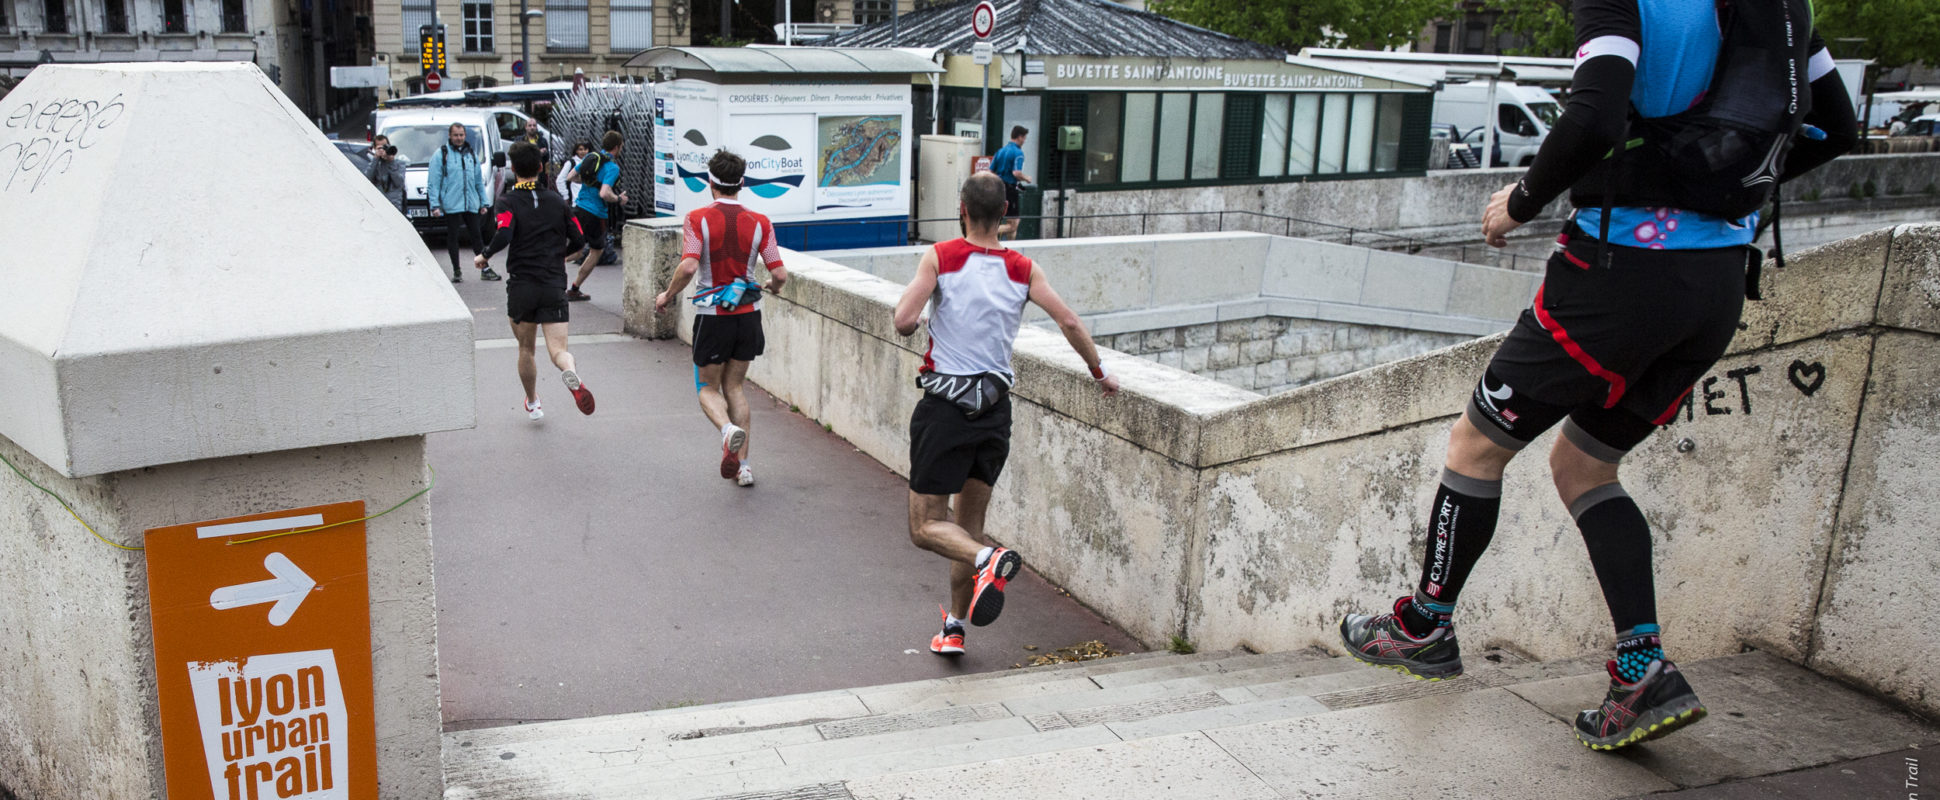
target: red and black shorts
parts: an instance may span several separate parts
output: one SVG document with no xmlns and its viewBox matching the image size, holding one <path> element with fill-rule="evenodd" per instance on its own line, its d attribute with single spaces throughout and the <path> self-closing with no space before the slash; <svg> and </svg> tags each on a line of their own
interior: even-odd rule
<svg viewBox="0 0 1940 800">
<path fill-rule="evenodd" d="M 588 247 L 594 249 L 600 249 L 605 246 L 606 230 L 606 220 L 589 212 L 582 208 L 573 209 L 574 218 L 579 224 Z"/>
<path fill-rule="evenodd" d="M 1567 416 L 1564 434 L 1588 454 L 1613 464 L 1661 425 L 1668 423 L 1695 384 L 1721 357 L 1736 334 L 1744 300 L 1746 268 L 1756 249 L 1735 247 L 1695 250 L 1654 250 L 1610 245 L 1607 265 L 1596 266 L 1598 243 L 1569 225 L 1547 264 L 1544 280 L 1532 307 L 1525 310 L 1491 361 L 1466 410 L 1470 422 L 1501 447 L 1517 450 Z"/>
<path fill-rule="evenodd" d="M 751 362 L 765 351 L 765 339 L 759 310 L 740 314 L 702 314 L 695 317 L 693 333 L 693 362 L 699 368 L 732 360 Z"/>
<path fill-rule="evenodd" d="M 1009 395 L 972 421 L 955 403 L 925 394 L 913 411 L 910 423 L 910 489 L 915 493 L 929 495 L 952 495 L 961 491 L 968 480 L 972 478 L 993 486 L 1007 462 L 1011 432 L 1011 399 Z"/>
</svg>

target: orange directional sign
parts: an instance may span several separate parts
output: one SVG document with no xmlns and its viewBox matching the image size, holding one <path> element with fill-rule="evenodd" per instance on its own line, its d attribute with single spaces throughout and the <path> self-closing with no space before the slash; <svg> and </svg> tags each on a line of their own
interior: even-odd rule
<svg viewBox="0 0 1940 800">
<path fill-rule="evenodd" d="M 376 800 L 377 792 L 365 523 L 363 502 L 350 502 L 147 530 L 147 559 L 168 796 L 172 800 Z M 347 522 L 318 531 L 278 537 L 273 534 Z"/>
</svg>

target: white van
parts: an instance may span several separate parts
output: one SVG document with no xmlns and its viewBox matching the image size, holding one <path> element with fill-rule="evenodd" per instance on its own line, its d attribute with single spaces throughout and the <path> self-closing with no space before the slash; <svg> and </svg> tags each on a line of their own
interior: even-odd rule
<svg viewBox="0 0 1940 800">
<path fill-rule="evenodd" d="M 393 109 L 379 109 L 374 114 L 371 128 L 375 135 L 384 135 L 399 149 L 398 157 L 406 164 L 406 189 L 405 212 L 415 225 L 426 230 L 433 227 L 427 196 L 428 163 L 448 141 L 448 129 L 454 122 L 464 127 L 486 187 L 488 201 L 493 198 L 491 154 L 505 151 L 511 143 L 523 136 L 529 116 L 513 107 L 408 107 Z M 541 132 L 552 145 L 554 154 L 559 152 L 559 141 L 542 127 Z"/>
<path fill-rule="evenodd" d="M 1490 86 L 1485 80 L 1459 84 L 1448 84 L 1435 93 L 1433 123 L 1451 124 L 1464 133 L 1464 140 L 1478 144 L 1482 141 L 1482 126 L 1491 122 L 1496 123 L 1498 152 L 1494 161 L 1495 165 L 1526 166 L 1532 163 L 1543 140 L 1562 113 L 1561 105 L 1543 89 L 1503 81 L 1495 84 L 1497 106 L 1492 116 L 1487 108 Z"/>
</svg>

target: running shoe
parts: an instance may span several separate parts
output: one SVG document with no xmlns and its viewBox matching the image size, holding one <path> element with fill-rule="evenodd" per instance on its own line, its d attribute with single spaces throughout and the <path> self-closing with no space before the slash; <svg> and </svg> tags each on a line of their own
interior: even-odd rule
<svg viewBox="0 0 1940 800">
<path fill-rule="evenodd" d="M 755 483 L 750 467 L 744 462 L 739 467 L 736 477 L 737 485 L 743 487 L 752 487 Z"/>
<path fill-rule="evenodd" d="M 487 267 L 482 272 L 481 279 L 487 281 L 497 281 L 504 280 L 502 276 L 491 268 Z"/>
<path fill-rule="evenodd" d="M 933 637 L 930 646 L 931 651 L 940 655 L 960 655 L 964 653 L 964 629 L 960 623 L 954 625 L 950 623 L 948 611 L 939 607 L 945 621 L 942 630 Z"/>
<path fill-rule="evenodd" d="M 1339 623 L 1342 645 L 1354 658 L 1368 664 L 1396 670 L 1415 678 L 1434 681 L 1457 677 L 1463 673 L 1458 644 L 1452 627 L 1439 627 L 1426 637 L 1415 638 L 1406 631 L 1399 619 L 1403 606 L 1412 598 L 1404 596 L 1396 601 L 1393 612 L 1376 615 L 1349 614 Z"/>
<path fill-rule="evenodd" d="M 454 270 L 454 272 L 451 279 L 451 283 L 457 284 L 463 282 L 462 275 Z"/>
<path fill-rule="evenodd" d="M 734 480 L 738 477 L 741 465 L 738 452 L 746 441 L 746 430 L 730 423 L 722 428 L 722 459 L 720 463 L 720 474 L 723 479 Z"/>
<path fill-rule="evenodd" d="M 578 409 L 585 415 L 591 415 L 595 409 L 595 401 L 591 391 L 585 387 L 575 370 L 564 370 L 561 374 L 562 380 L 573 396 Z"/>
<path fill-rule="evenodd" d="M 970 624 L 977 626 L 987 626 L 998 618 L 1004 607 L 1004 591 L 1008 582 L 1021 570 L 1022 557 L 1007 548 L 999 547 L 978 567 L 969 616 Z"/>
<path fill-rule="evenodd" d="M 570 301 L 587 301 L 591 299 L 589 294 L 582 291 L 576 287 L 571 287 L 566 294 L 566 299 Z"/>
<path fill-rule="evenodd" d="M 528 414 L 530 420 L 537 420 L 543 418 L 544 414 L 540 401 L 534 400 L 525 402 L 525 409 Z"/>
<path fill-rule="evenodd" d="M 1608 751 L 1659 738 L 1703 719 L 1707 711 L 1677 667 L 1667 660 L 1654 660 L 1637 683 L 1627 683 L 1620 679 L 1616 661 L 1607 662 L 1611 683 L 1606 697 L 1599 708 L 1580 712 L 1574 724 L 1576 736 L 1587 748 Z"/>
</svg>

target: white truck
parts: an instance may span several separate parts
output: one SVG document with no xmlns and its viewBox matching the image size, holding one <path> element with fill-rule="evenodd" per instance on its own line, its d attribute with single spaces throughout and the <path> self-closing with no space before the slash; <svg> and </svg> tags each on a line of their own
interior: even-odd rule
<svg viewBox="0 0 1940 800">
<path fill-rule="evenodd" d="M 1479 152 L 1484 136 L 1484 124 L 1496 124 L 1496 155 L 1490 162 L 1496 166 L 1527 166 L 1532 163 L 1543 140 L 1562 113 L 1561 105 L 1547 92 L 1539 88 L 1503 81 L 1494 83 L 1496 106 L 1492 115 L 1489 108 L 1490 84 L 1486 81 L 1472 81 L 1467 83 L 1447 84 L 1435 93 L 1433 123 L 1451 125 L 1462 134 L 1462 141 L 1475 146 Z"/>
<path fill-rule="evenodd" d="M 454 122 L 463 126 L 484 180 L 489 202 L 495 189 L 491 184 L 491 154 L 504 151 L 524 133 L 528 114 L 511 107 L 461 107 L 446 107 L 380 109 L 375 112 L 372 127 L 375 135 L 385 135 L 399 150 L 398 156 L 406 165 L 405 215 L 421 230 L 434 228 L 427 201 L 427 178 L 430 159 L 448 142 L 448 129 Z M 551 144 L 556 155 L 561 143 L 542 127 L 541 132 Z M 435 228 L 442 231 L 442 222 Z"/>
</svg>

